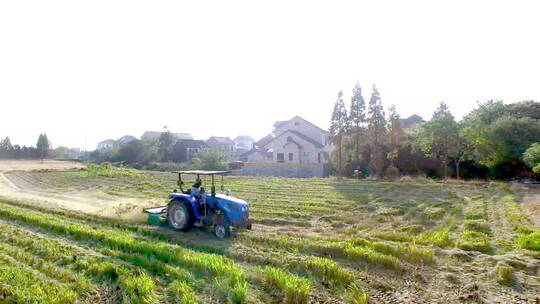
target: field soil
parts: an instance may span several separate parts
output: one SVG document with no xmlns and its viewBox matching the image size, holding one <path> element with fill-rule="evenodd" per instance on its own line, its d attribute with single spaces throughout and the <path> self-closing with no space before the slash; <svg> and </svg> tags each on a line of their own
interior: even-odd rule
<svg viewBox="0 0 540 304">
<path fill-rule="evenodd" d="M 530 192 L 501 183 L 467 182 L 404 178 L 394 182 L 328 178 L 298 179 L 230 176 L 226 178 L 225 188 L 250 204 L 250 217 L 254 222 L 253 230 L 233 230 L 233 236 L 225 240 L 217 239 L 209 228 L 178 232 L 163 225 L 146 225 L 142 207 L 165 204 L 168 193 L 175 187 L 175 176 L 169 173 L 147 172 L 114 176 L 92 176 L 83 171 L 56 164 L 54 169 L 22 164 L 19 171 L 13 163 L 0 171 L 0 303 L 145 303 L 299 303 L 540 303 L 540 233 L 532 223 L 527 210 L 537 202 Z"/>
<path fill-rule="evenodd" d="M 28 171 L 49 170 L 53 171 L 68 170 L 75 170 L 85 168 L 84 164 L 77 162 L 66 161 L 48 160 L 42 160 L 44 161 L 36 160 L 0 160 L 0 172 L 21 171 Z"/>
<path fill-rule="evenodd" d="M 42 206 L 54 210 L 71 210 L 104 217 L 115 218 L 121 218 L 127 220 L 143 220 L 142 208 L 148 207 L 162 203 L 162 200 L 125 197 L 109 195 L 97 187 L 93 189 L 81 189 L 77 190 L 65 188 L 50 189 L 40 181 L 36 173 L 57 172 L 70 172 L 76 174 L 87 167 L 83 164 L 76 162 L 48 160 L 41 161 L 33 160 L 12 161 L 0 160 L 0 198 L 14 200 L 23 203 Z"/>
</svg>

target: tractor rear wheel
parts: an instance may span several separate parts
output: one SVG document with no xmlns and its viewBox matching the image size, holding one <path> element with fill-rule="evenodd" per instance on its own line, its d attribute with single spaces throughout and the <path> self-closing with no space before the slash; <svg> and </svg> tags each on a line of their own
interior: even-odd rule
<svg viewBox="0 0 540 304">
<path fill-rule="evenodd" d="M 194 216 L 191 210 L 190 206 L 183 202 L 177 201 L 171 201 L 168 207 L 168 213 L 167 217 L 168 223 L 171 227 L 177 230 L 183 231 L 187 231 L 191 229 L 193 225 L 194 221 Z"/>
</svg>

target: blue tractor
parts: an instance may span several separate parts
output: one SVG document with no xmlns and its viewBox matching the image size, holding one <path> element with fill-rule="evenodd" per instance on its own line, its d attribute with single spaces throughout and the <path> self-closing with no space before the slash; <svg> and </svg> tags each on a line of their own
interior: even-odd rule
<svg viewBox="0 0 540 304">
<path fill-rule="evenodd" d="M 247 229 L 251 229 L 251 222 L 249 218 L 249 207 L 247 203 L 240 199 L 230 196 L 228 192 L 224 191 L 223 182 L 223 177 L 229 171 L 207 171 L 198 170 L 194 171 L 174 171 L 178 176 L 178 185 L 180 192 L 174 190 L 169 196 L 170 201 L 167 206 L 147 209 L 145 211 L 150 214 L 157 215 L 166 219 L 170 227 L 177 230 L 186 232 L 195 226 L 200 227 L 213 226 L 216 236 L 223 239 L 231 235 L 231 227 Z M 183 174 L 196 175 L 195 183 L 188 189 L 184 190 L 184 183 L 182 179 Z M 221 177 L 221 189 L 223 194 L 216 193 L 215 180 L 216 175 Z M 211 185 L 210 192 L 206 190 L 201 176 L 211 178 Z"/>
</svg>

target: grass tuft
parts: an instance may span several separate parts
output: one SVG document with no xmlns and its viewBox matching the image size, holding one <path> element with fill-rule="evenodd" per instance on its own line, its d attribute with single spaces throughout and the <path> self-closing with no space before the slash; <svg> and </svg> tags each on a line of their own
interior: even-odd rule
<svg viewBox="0 0 540 304">
<path fill-rule="evenodd" d="M 292 274 L 282 269 L 271 267 L 266 267 L 264 271 L 264 277 L 267 284 L 276 288 L 284 294 L 283 302 L 289 304 L 307 304 L 312 287 L 312 285 L 310 281 Z"/>
</svg>

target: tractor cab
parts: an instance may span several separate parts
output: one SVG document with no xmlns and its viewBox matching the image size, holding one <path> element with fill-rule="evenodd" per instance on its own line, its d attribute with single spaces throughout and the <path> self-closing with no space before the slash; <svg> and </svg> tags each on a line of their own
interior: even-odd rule
<svg viewBox="0 0 540 304">
<path fill-rule="evenodd" d="M 150 214 L 154 214 L 159 213 L 161 217 L 165 217 L 168 223 L 173 229 L 181 231 L 188 231 L 194 226 L 200 227 L 213 226 L 216 235 L 221 238 L 229 237 L 231 231 L 231 227 L 249 229 L 251 229 L 251 222 L 249 218 L 249 205 L 243 200 L 230 196 L 230 192 L 224 190 L 224 176 L 230 171 L 208 171 L 197 170 L 193 171 L 174 171 L 173 173 L 178 174 L 178 179 L 177 183 L 179 190 L 174 190 L 168 197 L 170 201 L 167 206 L 147 209 L 145 211 Z M 195 182 L 187 188 L 182 178 L 183 175 L 196 175 Z M 220 189 L 222 193 L 216 193 L 216 178 L 220 177 Z M 205 189 L 209 186 L 210 190 Z"/>
</svg>

